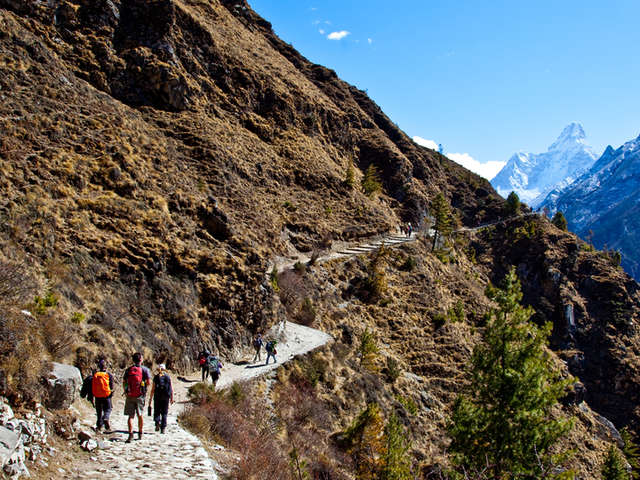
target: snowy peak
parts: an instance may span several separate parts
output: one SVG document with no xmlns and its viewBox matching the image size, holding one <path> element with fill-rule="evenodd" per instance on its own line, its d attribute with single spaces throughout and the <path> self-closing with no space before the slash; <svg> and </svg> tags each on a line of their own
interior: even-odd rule
<svg viewBox="0 0 640 480">
<path fill-rule="evenodd" d="M 572 146 L 576 144 L 585 145 L 585 140 L 586 136 L 583 128 L 581 124 L 576 122 L 572 122 L 564 128 L 557 140 L 549 147 L 549 151 L 561 149 L 565 149 L 569 146 Z"/>
<path fill-rule="evenodd" d="M 516 192 L 520 198 L 534 208 L 544 199 L 549 192 L 560 186 L 566 186 L 590 168 L 596 160 L 597 156 L 586 142 L 586 135 L 581 123 L 573 122 L 564 128 L 554 143 L 548 148 L 547 152 L 537 154 L 519 152 L 513 155 L 504 167 L 491 182 L 494 187 L 501 195 L 506 196 L 512 191 Z"/>
</svg>

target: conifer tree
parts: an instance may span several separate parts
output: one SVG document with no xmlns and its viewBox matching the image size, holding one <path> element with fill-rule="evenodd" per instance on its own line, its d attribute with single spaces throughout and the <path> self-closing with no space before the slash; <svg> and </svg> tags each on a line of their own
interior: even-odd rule
<svg viewBox="0 0 640 480">
<path fill-rule="evenodd" d="M 513 191 L 507 197 L 505 208 L 506 215 L 516 215 L 520 213 L 521 203 L 518 195 Z"/>
<path fill-rule="evenodd" d="M 452 232 L 451 221 L 451 214 L 449 205 L 443 194 L 439 193 L 432 202 L 431 209 L 435 220 L 434 229 L 435 233 L 433 238 L 432 251 L 436 247 L 438 236 L 443 237 L 448 235 Z"/>
<path fill-rule="evenodd" d="M 379 406 L 375 403 L 370 403 L 365 410 L 360 413 L 353 423 L 344 433 L 345 441 L 350 444 L 349 451 L 354 461 L 357 473 L 358 480 L 375 480 L 380 469 L 380 459 L 383 454 L 384 448 L 383 442 L 384 426 L 382 413 Z"/>
<path fill-rule="evenodd" d="M 355 171 L 353 163 L 353 161 L 350 157 L 348 164 L 345 180 L 345 185 L 349 187 L 349 188 L 353 188 L 355 184 Z"/>
<path fill-rule="evenodd" d="M 605 480 L 629 480 L 630 477 L 625 468 L 625 463 L 622 457 L 618 451 L 614 446 L 610 446 L 601 469 L 602 479 Z"/>
<path fill-rule="evenodd" d="M 362 187 L 366 195 L 371 196 L 381 191 L 382 185 L 377 167 L 373 164 L 370 164 L 366 171 L 362 180 Z"/>
<path fill-rule="evenodd" d="M 514 473 L 525 478 L 534 478 L 553 462 L 548 452 L 550 447 L 570 429 L 570 420 L 551 418 L 550 412 L 572 380 L 563 380 L 548 351 L 544 348 L 551 330 L 550 323 L 541 328 L 529 322 L 533 309 L 519 305 L 523 293 L 513 267 L 506 277 L 502 289 L 488 287 L 487 294 L 499 306 L 492 310 L 490 319 L 483 336 L 483 342 L 474 349 L 471 370 L 471 383 L 466 394 L 457 397 L 448 427 L 452 442 L 450 448 L 455 463 L 469 471 L 480 471 L 488 467 L 490 471 L 490 478 L 500 479 L 513 478 Z"/>
<path fill-rule="evenodd" d="M 561 230 L 566 231 L 567 231 L 568 226 L 567 221 L 562 212 L 558 211 L 559 212 L 556 212 L 552 218 L 551 223 Z"/>
<path fill-rule="evenodd" d="M 640 453 L 638 445 L 633 440 L 630 432 L 626 426 L 620 432 L 624 444 L 622 451 L 627 461 L 631 467 L 630 477 L 636 480 L 639 476 L 640 466 Z"/>
<path fill-rule="evenodd" d="M 383 462 L 380 475 L 380 480 L 411 480 L 413 477 L 411 471 L 411 460 L 408 453 L 410 446 L 406 431 L 404 427 L 397 416 L 394 411 L 391 415 L 385 427 L 384 434 L 385 446 L 383 456 Z"/>
</svg>

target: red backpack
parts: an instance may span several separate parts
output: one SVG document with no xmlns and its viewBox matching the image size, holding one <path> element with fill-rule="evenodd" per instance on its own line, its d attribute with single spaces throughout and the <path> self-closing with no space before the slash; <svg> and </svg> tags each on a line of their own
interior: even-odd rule
<svg viewBox="0 0 640 480">
<path fill-rule="evenodd" d="M 139 397 L 145 395 L 145 384 L 143 378 L 143 371 L 142 367 L 136 366 L 131 366 L 127 371 L 127 396 L 132 397 Z"/>
</svg>

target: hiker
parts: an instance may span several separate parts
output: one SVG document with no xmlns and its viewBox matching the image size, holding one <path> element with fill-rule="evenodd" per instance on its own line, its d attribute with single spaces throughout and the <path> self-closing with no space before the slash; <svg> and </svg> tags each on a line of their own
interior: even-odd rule
<svg viewBox="0 0 640 480">
<path fill-rule="evenodd" d="M 142 439 L 145 400 L 147 387 L 151 377 L 150 370 L 146 367 L 142 366 L 143 359 L 141 353 L 137 352 L 132 355 L 133 365 L 126 369 L 123 379 L 123 383 L 126 396 L 124 410 L 124 415 L 128 417 L 128 430 L 129 434 L 126 443 L 130 443 L 133 439 L 133 417 L 138 416 L 138 439 Z"/>
<path fill-rule="evenodd" d="M 158 373 L 154 377 L 150 396 L 153 400 L 153 413 L 155 425 L 155 432 L 159 431 L 164 435 L 167 424 L 168 406 L 174 402 L 171 380 L 166 370 L 165 364 L 160 364 Z"/>
<path fill-rule="evenodd" d="M 411 237 L 411 233 L 412 235 L 413 228 L 410 222 L 406 224 L 408 225 L 407 226 L 406 230 L 407 234 L 407 237 Z"/>
<path fill-rule="evenodd" d="M 219 359 L 216 355 L 212 354 L 207 359 L 209 373 L 211 377 L 212 383 L 215 387 L 217 381 L 220 376 L 220 371 L 223 366 L 222 362 Z"/>
<path fill-rule="evenodd" d="M 253 363 L 255 363 L 257 358 L 258 361 L 261 361 L 261 349 L 264 343 L 262 339 L 261 333 L 260 335 L 259 333 L 255 339 L 254 338 L 253 344 L 255 351 L 255 355 L 253 359 Z"/>
<path fill-rule="evenodd" d="M 97 365 L 97 371 L 93 373 L 91 383 L 91 394 L 93 398 L 93 403 L 95 407 L 97 419 L 96 424 L 96 432 L 100 432 L 104 425 L 106 431 L 111 431 L 110 427 L 109 420 L 112 409 L 112 403 L 111 399 L 113 395 L 114 387 L 113 378 L 111 374 L 106 371 L 106 360 L 100 359 Z"/>
<path fill-rule="evenodd" d="M 270 341 L 266 343 L 265 349 L 267 353 L 267 356 L 265 365 L 269 364 L 269 358 L 273 357 L 274 363 L 278 363 L 277 362 L 276 356 L 277 352 L 275 347 L 276 343 L 275 339 Z"/>
<path fill-rule="evenodd" d="M 200 366 L 202 375 L 202 382 L 206 381 L 209 375 L 209 370 L 207 361 L 210 355 L 209 351 L 205 347 L 200 353 L 198 357 L 198 362 Z"/>
</svg>

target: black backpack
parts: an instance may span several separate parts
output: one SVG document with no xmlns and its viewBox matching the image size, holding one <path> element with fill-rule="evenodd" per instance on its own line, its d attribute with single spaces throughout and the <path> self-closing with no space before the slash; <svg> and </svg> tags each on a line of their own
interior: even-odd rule
<svg viewBox="0 0 640 480">
<path fill-rule="evenodd" d="M 171 383 L 170 379 L 168 375 L 164 374 L 165 375 L 158 375 L 156 378 L 155 388 L 154 395 L 162 397 L 169 397 L 171 390 Z"/>
</svg>

